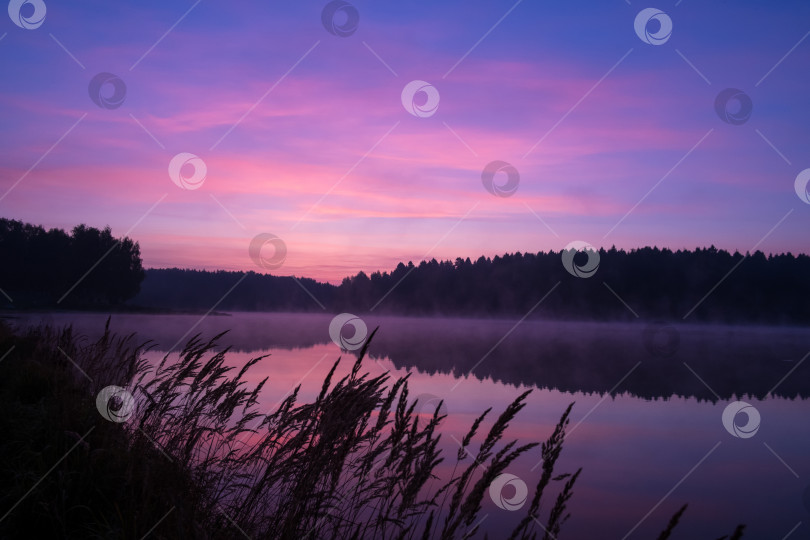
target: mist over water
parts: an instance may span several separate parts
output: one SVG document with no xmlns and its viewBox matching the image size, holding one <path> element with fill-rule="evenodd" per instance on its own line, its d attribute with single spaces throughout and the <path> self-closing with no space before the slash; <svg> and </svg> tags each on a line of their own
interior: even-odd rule
<svg viewBox="0 0 810 540">
<path fill-rule="evenodd" d="M 642 320 L 632 323 L 608 323 L 541 320 L 481 319 L 362 316 L 369 331 L 380 328 L 369 349 L 371 358 L 390 360 L 395 367 L 427 373 L 491 379 L 504 384 L 532 386 L 569 392 L 609 392 L 620 379 L 623 383 L 615 390 L 650 399 L 684 396 L 714 401 L 747 395 L 763 398 L 770 392 L 779 397 L 810 397 L 810 366 L 801 362 L 810 349 L 810 328 L 782 326 L 736 326 L 668 323 Z M 332 314 L 258 313 L 230 313 L 213 316 L 116 314 L 111 317 L 111 329 L 120 333 L 136 333 L 141 342 L 149 339 L 156 351 L 176 350 L 198 332 L 205 340 L 227 330 L 219 343 L 236 351 L 260 354 L 273 349 L 296 350 L 332 343 L 328 330 Z M 17 321 L 20 326 L 42 320 L 58 326 L 72 324 L 79 333 L 94 337 L 101 333 L 107 316 L 92 314 L 58 314 L 28 315 Z M 797 371 L 779 381 L 795 367 Z"/>
</svg>

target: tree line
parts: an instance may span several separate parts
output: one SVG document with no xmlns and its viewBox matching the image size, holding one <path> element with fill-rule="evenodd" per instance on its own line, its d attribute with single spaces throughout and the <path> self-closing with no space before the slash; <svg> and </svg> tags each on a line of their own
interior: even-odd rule
<svg viewBox="0 0 810 540">
<path fill-rule="evenodd" d="M 145 275 L 138 243 L 127 237 L 118 239 L 112 236 L 110 228 L 99 229 L 82 224 L 75 227 L 69 232 L 56 228 L 49 229 L 15 220 L 0 218 L 0 287 L 4 294 L 0 294 L 0 305 L 17 308 L 61 307 L 65 308 L 110 306 L 120 304 L 136 295 Z"/>
<path fill-rule="evenodd" d="M 140 293 L 129 303 L 134 306 L 157 309 L 206 311 L 212 308 L 221 311 L 322 311 L 332 305 L 336 287 L 330 284 L 318 282 L 312 279 L 287 276 L 218 270 L 214 271 L 170 268 L 166 269 L 148 269 Z"/>
<path fill-rule="evenodd" d="M 458 258 L 454 261 L 423 261 L 418 266 L 399 264 L 392 273 L 359 274 L 343 281 L 336 293 L 336 308 L 364 310 L 378 303 L 376 310 L 412 314 L 523 315 L 530 312 L 574 319 L 609 319 L 660 318 L 670 320 L 714 320 L 724 322 L 796 323 L 810 321 L 810 258 L 806 255 L 779 254 L 767 256 L 760 251 L 750 254 L 732 253 L 712 247 L 692 250 L 673 250 L 648 247 L 626 251 L 615 248 L 598 250 L 599 267 L 589 278 L 575 277 L 562 264 L 562 252 L 516 253 L 475 260 Z M 574 263 L 585 266 L 586 253 L 579 252 Z"/>
<path fill-rule="evenodd" d="M 731 253 L 714 247 L 675 251 L 651 247 L 629 250 L 601 249 L 596 252 L 567 252 L 509 253 L 492 257 L 401 263 L 390 272 L 358 273 L 335 285 L 307 278 L 242 272 L 177 269 L 143 269 L 139 245 L 130 238 L 114 238 L 109 227 L 102 229 L 79 225 L 68 232 L 0 218 L 0 305 L 19 308 L 62 307 L 105 307 L 125 304 L 128 309 L 263 311 L 367 312 L 418 315 L 532 317 L 603 320 L 659 319 L 739 323 L 796 324 L 810 322 L 810 256 L 802 254 Z"/>
<path fill-rule="evenodd" d="M 651 319 L 786 324 L 810 322 L 810 256 L 789 254 L 766 255 L 758 251 L 751 254 L 731 253 L 711 247 L 677 251 L 648 247 L 626 251 L 613 248 L 598 250 L 599 267 L 589 278 L 576 277 L 564 269 L 561 252 L 518 253 L 451 261 L 424 260 L 417 265 L 400 263 L 392 272 L 357 273 L 337 286 L 309 279 L 237 272 L 172 269 L 149 269 L 140 294 L 130 303 L 146 307 L 259 311 L 369 312 L 414 315 L 552 317 L 572 319 L 615 320 Z M 586 253 L 577 253 L 573 262 L 584 267 Z"/>
</svg>

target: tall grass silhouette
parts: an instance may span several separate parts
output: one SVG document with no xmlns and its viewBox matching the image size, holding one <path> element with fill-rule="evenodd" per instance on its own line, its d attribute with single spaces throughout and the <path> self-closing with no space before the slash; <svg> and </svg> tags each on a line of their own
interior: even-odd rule
<svg viewBox="0 0 810 540">
<path fill-rule="evenodd" d="M 14 352 L 1 364 L 0 395 L 9 413 L 0 428 L 6 433 L 33 436 L 33 444 L 21 438 L 7 439 L 0 447 L 0 476 L 9 487 L 0 498 L 0 534 L 56 534 L 64 537 L 139 538 L 146 534 L 156 538 L 358 538 L 440 539 L 480 537 L 480 515 L 490 484 L 520 456 L 540 445 L 542 469 L 521 518 L 508 539 L 557 538 L 568 516 L 567 507 L 582 469 L 569 473 L 555 474 L 573 404 L 569 405 L 545 442 L 520 444 L 506 437 L 509 424 L 524 407 L 528 391 L 518 396 L 491 424 L 476 451 L 473 442 L 492 410 L 478 415 L 462 440 L 449 475 L 439 476 L 437 469 L 445 460 L 440 448 L 441 406 L 429 415 L 419 414 L 416 401 L 409 399 L 408 376 L 371 375 L 362 368 L 374 330 L 346 376 L 335 380 L 340 358 L 334 363 L 313 403 L 299 403 L 299 385 L 270 412 L 260 412 L 260 393 L 268 378 L 252 385 L 245 379 L 250 369 L 265 357 L 256 357 L 238 369 L 225 363 L 229 349 L 218 350 L 223 333 L 206 341 L 195 335 L 179 353 L 169 353 L 155 366 L 143 359 L 149 344 L 136 345 L 134 336 L 114 336 L 107 327 L 100 340 L 88 344 L 67 329 L 38 328 L 23 336 L 0 335 L 2 349 L 14 344 Z M 110 383 L 128 388 L 135 397 L 135 413 L 125 424 L 102 420 L 96 409 L 95 395 Z M 36 490 L 29 490 L 35 476 L 61 458 L 54 473 L 44 475 Z M 661 536 L 674 529 L 682 510 Z M 19 456 L 21 446 L 37 457 Z M 545 512 L 540 502 L 553 497 Z"/>
<path fill-rule="evenodd" d="M 418 402 L 409 399 L 408 376 L 393 379 L 388 373 L 373 377 L 362 369 L 372 334 L 347 375 L 334 382 L 340 359 L 333 364 L 314 403 L 298 403 L 299 385 L 269 415 L 258 412 L 258 395 L 267 378 L 251 388 L 243 381 L 249 369 L 262 358 L 253 359 L 239 370 L 225 365 L 227 351 L 213 352 L 221 334 L 208 341 L 192 338 L 172 364 L 169 354 L 153 369 L 141 363 L 136 370 L 134 386 L 141 395 L 132 445 L 145 449 L 154 443 L 184 466 L 202 490 L 211 522 L 205 525 L 221 532 L 236 526 L 253 538 L 462 538 L 476 534 L 476 522 L 490 483 L 518 457 L 538 444 L 501 443 L 511 420 L 524 408 L 528 391 L 517 397 L 494 422 L 479 449 L 473 452 L 470 444 L 491 409 L 479 416 L 463 439 L 452 475 L 435 488 L 436 469 L 444 460 L 439 449 L 439 428 L 445 417 L 438 406 L 427 419 L 415 412 Z M 544 472 L 527 515 L 512 535 L 516 538 L 530 538 L 538 525 L 540 495 L 549 483 L 560 450 L 571 407 L 569 406 L 548 441 L 543 446 Z M 565 508 L 579 472 L 560 476 L 552 480 L 568 479 L 547 520 L 549 533 L 556 535 L 565 519 Z"/>
</svg>

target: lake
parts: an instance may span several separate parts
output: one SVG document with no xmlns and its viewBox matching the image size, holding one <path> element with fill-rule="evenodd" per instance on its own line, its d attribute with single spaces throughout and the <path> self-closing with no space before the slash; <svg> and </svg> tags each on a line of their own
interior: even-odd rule
<svg viewBox="0 0 810 540">
<path fill-rule="evenodd" d="M 731 533 L 738 523 L 746 523 L 745 538 L 810 538 L 810 360 L 810 328 L 662 324 L 653 322 L 615 323 L 416 318 L 363 316 L 369 332 L 379 326 L 364 366 L 373 376 L 388 371 L 395 377 L 410 373 L 410 396 L 422 396 L 424 411 L 430 413 L 442 399 L 448 415 L 442 426 L 444 452 L 449 463 L 474 419 L 489 406 L 494 408 L 483 432 L 504 408 L 522 392 L 532 388 L 526 407 L 510 427 L 506 440 L 544 442 L 568 404 L 575 402 L 563 452 L 556 473 L 583 469 L 568 507 L 572 517 L 563 527 L 561 538 L 655 538 L 682 504 L 690 504 L 673 538 L 716 538 Z M 230 329 L 219 344 L 232 347 L 227 360 L 237 367 L 255 356 L 270 354 L 250 372 L 252 382 L 269 376 L 260 403 L 270 411 L 300 383 L 302 401 L 313 401 L 333 363 L 342 354 L 341 374 L 356 360 L 331 340 L 329 327 L 334 314 L 231 313 L 220 316 L 113 314 L 110 327 L 120 333 L 136 332 L 139 341 L 152 340 L 149 361 L 157 361 L 198 332 L 205 338 Z M 24 327 L 41 321 L 56 325 L 73 324 L 77 331 L 92 337 L 102 332 L 106 314 L 23 314 L 13 323 Z M 497 539 L 525 514 L 501 508 L 487 496 L 480 527 Z M 506 470 L 529 485 L 530 497 L 540 473 L 537 447 Z M 515 488 L 507 485 L 501 495 L 507 502 L 515 496 Z M 553 500 L 546 496 L 540 519 L 546 519 Z M 350 330 L 341 335 L 351 342 Z"/>
</svg>

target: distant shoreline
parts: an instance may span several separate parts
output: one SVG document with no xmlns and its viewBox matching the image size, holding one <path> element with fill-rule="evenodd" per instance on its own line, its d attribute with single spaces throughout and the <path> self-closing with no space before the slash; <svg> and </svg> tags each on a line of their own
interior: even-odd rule
<svg viewBox="0 0 810 540">
<path fill-rule="evenodd" d="M 678 319 L 645 318 L 631 319 L 594 319 L 553 316 L 533 316 L 522 320 L 519 316 L 503 315 L 499 316 L 480 314 L 465 315 L 459 314 L 421 314 L 382 312 L 373 314 L 361 311 L 352 313 L 368 322 L 380 319 L 393 319 L 481 322 L 489 321 L 496 323 L 532 323 L 602 325 L 637 325 L 641 327 L 654 327 L 707 328 L 712 327 L 734 329 L 754 328 L 810 330 L 810 326 L 800 323 L 737 321 L 739 322 L 697 320 L 685 321 Z M 147 308 L 134 307 L 130 309 L 125 307 L 114 309 L 24 309 L 16 310 L 0 309 L 0 320 L 10 320 L 22 318 L 27 315 L 68 315 L 72 314 L 109 316 L 120 315 L 159 315 L 232 317 L 236 315 L 269 315 L 318 316 L 330 318 L 338 313 L 330 311 L 245 310 L 213 311 L 207 314 L 207 310 L 181 309 Z"/>
</svg>

